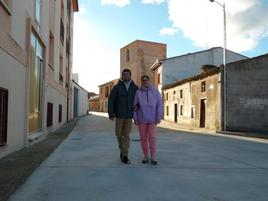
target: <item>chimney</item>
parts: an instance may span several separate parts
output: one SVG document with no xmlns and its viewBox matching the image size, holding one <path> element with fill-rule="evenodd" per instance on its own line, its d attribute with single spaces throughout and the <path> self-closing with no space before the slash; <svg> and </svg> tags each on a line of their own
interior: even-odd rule
<svg viewBox="0 0 268 201">
<path fill-rule="evenodd" d="M 202 72 L 200 73 L 205 73 L 206 72 L 217 68 L 218 67 L 213 65 L 207 64 L 206 65 L 202 65 L 200 71 Z"/>
</svg>

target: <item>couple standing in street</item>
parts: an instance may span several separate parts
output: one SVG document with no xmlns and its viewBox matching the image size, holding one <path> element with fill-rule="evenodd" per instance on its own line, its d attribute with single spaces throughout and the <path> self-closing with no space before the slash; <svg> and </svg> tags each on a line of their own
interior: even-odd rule
<svg viewBox="0 0 268 201">
<path fill-rule="evenodd" d="M 142 83 L 140 88 L 137 87 L 131 78 L 131 71 L 128 69 L 124 69 L 122 72 L 122 77 L 118 82 L 113 88 L 110 94 L 108 102 L 108 112 L 110 120 L 115 120 L 115 131 L 117 138 L 120 151 L 120 158 L 122 162 L 126 164 L 130 164 L 131 162 L 128 157 L 128 153 L 129 145 L 130 140 L 129 135 L 131 131 L 132 123 L 132 118 L 134 119 L 134 123 L 139 127 L 139 131 L 141 140 L 141 146 L 143 151 L 144 157 L 141 163 L 150 163 L 149 152 L 150 149 L 151 164 L 155 165 L 157 164 L 156 155 L 156 125 L 161 122 L 162 116 L 162 101 L 161 96 L 157 89 L 150 85 L 150 78 L 146 75 L 141 76 L 141 83 Z"/>
</svg>

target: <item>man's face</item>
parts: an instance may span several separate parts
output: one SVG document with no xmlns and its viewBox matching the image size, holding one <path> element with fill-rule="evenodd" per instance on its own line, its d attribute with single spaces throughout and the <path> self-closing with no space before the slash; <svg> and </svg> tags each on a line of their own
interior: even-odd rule
<svg viewBox="0 0 268 201">
<path fill-rule="evenodd" d="M 124 82 L 127 82 L 131 80 L 131 73 L 127 71 L 122 73 L 122 78 Z"/>
</svg>

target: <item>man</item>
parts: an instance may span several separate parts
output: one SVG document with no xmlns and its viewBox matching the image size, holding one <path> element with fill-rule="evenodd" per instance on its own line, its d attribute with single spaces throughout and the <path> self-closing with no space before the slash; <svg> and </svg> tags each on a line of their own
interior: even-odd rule
<svg viewBox="0 0 268 201">
<path fill-rule="evenodd" d="M 122 78 L 118 82 L 113 88 L 109 96 L 108 103 L 108 110 L 109 118 L 113 121 L 115 117 L 115 130 L 120 150 L 120 158 L 123 163 L 128 164 L 131 162 L 128 157 L 129 141 L 129 135 L 131 131 L 133 112 L 133 102 L 135 94 L 138 88 L 135 84 L 131 78 L 131 71 L 128 69 L 124 69 L 122 72 Z"/>
</svg>

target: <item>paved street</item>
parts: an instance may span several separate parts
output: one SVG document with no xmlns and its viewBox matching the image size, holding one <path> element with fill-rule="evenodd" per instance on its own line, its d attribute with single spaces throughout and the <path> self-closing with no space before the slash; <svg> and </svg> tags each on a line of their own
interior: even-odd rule
<svg viewBox="0 0 268 201">
<path fill-rule="evenodd" d="M 119 154 L 114 133 L 114 124 L 104 116 L 91 115 L 81 119 L 70 135 L 33 174 L 9 200 L 14 201 L 124 201 L 240 201 L 268 201 L 268 146 L 267 141 L 255 142 L 212 135 L 182 132 L 165 128 L 158 128 L 158 154 L 159 166 L 154 166 L 141 163 L 142 155 L 137 129 L 135 125 L 131 137 L 130 159 L 133 162 L 129 165 L 122 164 L 119 159 Z"/>
</svg>

